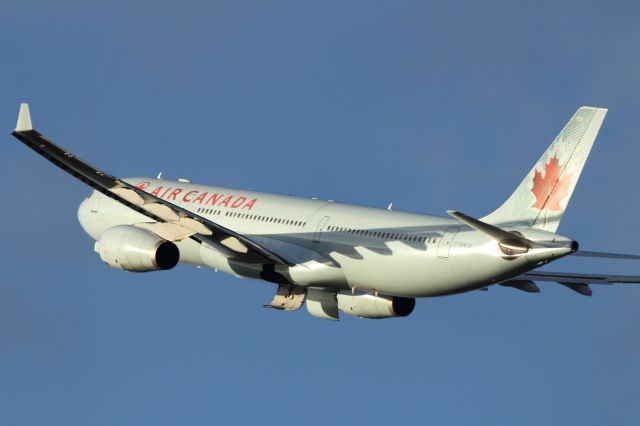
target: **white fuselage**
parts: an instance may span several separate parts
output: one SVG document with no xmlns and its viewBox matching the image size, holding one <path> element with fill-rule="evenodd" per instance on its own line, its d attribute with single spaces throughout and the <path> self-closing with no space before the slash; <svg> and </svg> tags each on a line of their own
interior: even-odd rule
<svg viewBox="0 0 640 426">
<path fill-rule="evenodd" d="M 269 268 L 262 264 L 237 262 L 231 252 L 197 242 L 188 238 L 177 243 L 182 263 L 207 266 L 240 276 L 311 287 L 333 288 L 337 290 L 355 289 L 396 296 L 418 297 L 451 294 L 481 288 L 509 279 L 552 259 L 548 256 L 527 255 L 508 258 L 501 253 L 495 240 L 453 219 L 264 193 L 147 178 L 130 178 L 126 182 L 247 237 L 257 243 L 280 254 L 294 265 L 289 267 L 279 265 Z M 153 222 L 149 218 L 95 191 L 91 196 L 83 201 L 78 211 L 80 223 L 88 234 L 97 241 L 108 228 L 119 225 L 130 225 Z M 528 238 L 535 241 L 571 242 L 566 238 L 543 231 L 518 229 Z M 552 258 L 570 253 L 566 250 Z"/>
</svg>

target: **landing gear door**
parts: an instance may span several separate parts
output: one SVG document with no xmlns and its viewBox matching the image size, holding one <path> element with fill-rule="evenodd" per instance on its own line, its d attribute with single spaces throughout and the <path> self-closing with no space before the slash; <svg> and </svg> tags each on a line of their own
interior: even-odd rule
<svg viewBox="0 0 640 426">
<path fill-rule="evenodd" d="M 437 252 L 437 257 L 445 259 L 449 257 L 449 255 L 453 240 L 455 236 L 459 230 L 459 227 L 448 227 L 445 232 L 438 245 Z"/>
<path fill-rule="evenodd" d="M 314 242 L 319 242 L 320 240 L 323 229 L 328 221 L 329 220 L 329 216 L 324 216 L 318 224 L 313 239 Z"/>
</svg>

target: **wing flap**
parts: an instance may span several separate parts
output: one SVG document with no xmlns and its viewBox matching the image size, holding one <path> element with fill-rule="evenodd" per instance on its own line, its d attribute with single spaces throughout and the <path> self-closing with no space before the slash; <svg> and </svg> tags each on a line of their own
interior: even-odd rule
<svg viewBox="0 0 640 426">
<path fill-rule="evenodd" d="M 205 225 L 199 221 L 193 218 L 189 217 L 180 218 L 178 223 L 182 226 L 190 229 L 201 235 L 209 235 L 207 236 L 213 235 L 212 230 Z"/>
<path fill-rule="evenodd" d="M 158 203 L 150 203 L 145 206 L 145 210 L 146 210 L 168 222 L 174 222 L 179 220 L 180 218 L 179 214 L 170 207 L 164 204 Z"/>
<path fill-rule="evenodd" d="M 135 226 L 149 230 L 160 237 L 170 241 L 180 241 L 190 237 L 196 233 L 192 230 L 174 223 L 164 222 L 143 222 L 135 225 Z"/>
<path fill-rule="evenodd" d="M 110 190 L 111 192 L 137 206 L 143 206 L 145 202 L 144 198 L 142 197 L 134 191 L 124 187 L 118 187 Z"/>
</svg>

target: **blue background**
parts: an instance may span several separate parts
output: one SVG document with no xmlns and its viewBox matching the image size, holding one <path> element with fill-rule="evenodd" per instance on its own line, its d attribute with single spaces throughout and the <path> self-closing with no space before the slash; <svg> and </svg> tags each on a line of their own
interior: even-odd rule
<svg viewBox="0 0 640 426">
<path fill-rule="evenodd" d="M 638 253 L 640 94 L 640 14 L 636 2 L 312 1 L 113 1 L 107 2 L 3 0 L 0 13 L 0 128 L 5 129 L 0 152 L 2 247 L 0 251 L 0 423 L 8 425 L 199 425 L 259 422 L 287 424 L 440 424 L 444 425 L 637 424 L 640 375 L 640 286 L 597 287 L 589 299 L 556 284 L 542 284 L 542 294 L 533 295 L 502 287 L 452 297 L 420 299 L 412 317 L 372 322 L 348 317 L 336 324 L 313 318 L 303 311 L 285 313 L 262 309 L 275 291 L 271 285 L 184 266 L 163 273 L 129 274 L 103 266 L 76 220 L 76 208 L 90 190 L 11 138 L 20 102 L 29 101 L 35 127 L 68 150 L 118 176 L 141 175 L 190 178 L 194 181 L 384 207 L 392 200 L 396 209 L 444 215 L 446 208 L 481 216 L 496 208 L 511 192 L 579 105 L 611 108 L 559 231 L 579 240 L 584 249 Z M 558 261 L 550 270 L 640 274 L 639 264 L 577 258 Z"/>
</svg>

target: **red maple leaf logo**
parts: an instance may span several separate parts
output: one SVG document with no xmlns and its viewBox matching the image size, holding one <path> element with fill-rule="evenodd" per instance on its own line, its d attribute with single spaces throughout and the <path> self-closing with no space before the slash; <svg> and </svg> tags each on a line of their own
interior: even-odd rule
<svg viewBox="0 0 640 426">
<path fill-rule="evenodd" d="M 564 209 L 560 206 L 560 202 L 569 195 L 569 187 L 571 184 L 571 174 L 567 174 L 559 178 L 562 168 L 555 153 L 553 157 L 546 165 L 544 178 L 541 173 L 536 169 L 533 181 L 533 187 L 531 190 L 536 197 L 536 201 L 532 207 L 542 210 L 545 209 L 552 211 L 561 211 Z"/>
</svg>

